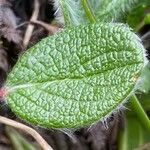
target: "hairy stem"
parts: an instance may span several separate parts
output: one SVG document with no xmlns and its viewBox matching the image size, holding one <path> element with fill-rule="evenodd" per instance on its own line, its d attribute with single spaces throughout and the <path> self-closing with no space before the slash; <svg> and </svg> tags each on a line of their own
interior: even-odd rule
<svg viewBox="0 0 150 150">
<path fill-rule="evenodd" d="M 89 4 L 88 4 L 87 0 L 81 0 L 83 7 L 85 11 L 87 17 L 91 23 L 96 23 L 96 20 L 94 15 L 91 9 L 90 8 Z"/>
<path fill-rule="evenodd" d="M 69 12 L 67 10 L 66 5 L 64 1 L 65 0 L 60 0 L 59 2 L 62 10 L 65 24 L 65 26 L 70 26 L 71 24 L 69 20 L 70 20 L 69 17 Z"/>
</svg>

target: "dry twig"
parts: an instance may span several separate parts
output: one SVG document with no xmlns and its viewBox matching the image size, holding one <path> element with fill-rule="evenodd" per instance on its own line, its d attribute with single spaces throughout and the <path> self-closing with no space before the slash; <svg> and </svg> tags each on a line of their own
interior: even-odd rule
<svg viewBox="0 0 150 150">
<path fill-rule="evenodd" d="M 34 29 L 34 25 L 33 24 L 29 24 L 26 30 L 23 41 L 23 44 L 25 48 L 27 47 L 32 35 L 32 33 Z M 34 0 L 34 10 L 32 15 L 30 21 L 34 21 L 37 20 L 39 13 L 40 6 L 39 1 L 40 0 Z"/>
<path fill-rule="evenodd" d="M 59 28 L 58 26 L 51 25 L 41 21 L 35 20 L 33 21 L 31 21 L 31 23 L 39 25 L 46 29 L 48 32 L 49 30 L 49 33 L 53 34 L 58 32 L 63 28 Z"/>
<path fill-rule="evenodd" d="M 44 150 L 53 150 L 49 144 L 42 138 L 40 134 L 30 127 L 27 126 L 23 124 L 13 120 L 7 118 L 2 116 L 0 116 L 0 123 L 1 123 L 14 127 L 18 129 L 20 129 L 31 135 L 39 144 L 42 148 Z"/>
</svg>

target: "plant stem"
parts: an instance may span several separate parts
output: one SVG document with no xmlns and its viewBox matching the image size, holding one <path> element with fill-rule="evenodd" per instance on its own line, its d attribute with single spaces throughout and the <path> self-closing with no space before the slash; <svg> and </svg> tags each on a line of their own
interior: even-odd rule
<svg viewBox="0 0 150 150">
<path fill-rule="evenodd" d="M 96 20 L 94 15 L 87 1 L 88 0 L 83 0 L 81 1 L 86 14 L 91 23 L 96 23 Z"/>
<path fill-rule="evenodd" d="M 139 32 L 139 30 L 143 27 L 145 23 L 144 20 L 135 28 L 135 32 Z"/>
<path fill-rule="evenodd" d="M 59 1 L 61 9 L 63 14 L 65 26 L 71 26 L 71 23 L 69 17 L 69 12 L 67 10 L 66 5 L 64 1 L 65 0 L 61 0 Z"/>
<path fill-rule="evenodd" d="M 134 94 L 131 98 L 130 105 L 134 111 L 141 122 L 141 125 L 142 123 L 144 127 L 149 131 L 150 131 L 150 121 L 147 115 L 139 102 L 136 96 Z"/>
</svg>

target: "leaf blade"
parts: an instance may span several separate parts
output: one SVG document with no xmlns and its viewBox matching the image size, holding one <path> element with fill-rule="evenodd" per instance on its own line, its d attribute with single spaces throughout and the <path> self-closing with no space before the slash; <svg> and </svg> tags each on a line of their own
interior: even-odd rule
<svg viewBox="0 0 150 150">
<path fill-rule="evenodd" d="M 143 66 L 143 53 L 142 55 L 143 48 L 138 40 L 136 35 L 131 32 L 129 28 L 121 24 L 106 23 L 108 24 L 97 24 L 86 26 L 80 26 L 67 29 L 56 35 L 47 38 L 38 43 L 38 44 L 29 50 L 19 61 L 8 78 L 6 87 L 8 88 L 8 93 L 7 95 L 8 103 L 12 110 L 22 118 L 27 120 L 33 123 L 48 127 L 61 128 L 69 127 L 70 128 L 87 125 L 99 120 L 99 119 L 104 117 L 114 110 L 124 99 L 126 99 L 133 89 L 137 79 Z"/>
<path fill-rule="evenodd" d="M 138 5 L 146 3 L 148 3 L 148 0 L 145 0 L 141 2 L 140 0 L 123 0 L 119 1 L 115 0 L 88 0 L 89 3 L 92 9 L 94 14 L 95 14 L 96 18 L 98 21 L 107 22 L 115 21 L 120 22 L 125 22 L 124 17 Z"/>
</svg>

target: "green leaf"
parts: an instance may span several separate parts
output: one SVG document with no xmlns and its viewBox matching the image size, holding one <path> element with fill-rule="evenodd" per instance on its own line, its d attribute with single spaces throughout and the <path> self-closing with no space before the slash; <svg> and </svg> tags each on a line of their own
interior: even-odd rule
<svg viewBox="0 0 150 150">
<path fill-rule="evenodd" d="M 103 12 L 101 11 L 105 11 L 106 7 L 110 4 L 108 3 L 111 3 L 112 0 L 88 0 L 89 6 L 90 4 L 91 10 L 94 12 L 95 16 L 99 17 L 98 16 Z"/>
<path fill-rule="evenodd" d="M 137 4 L 141 2 L 141 0 L 109 0 L 109 4 L 108 1 L 108 0 L 107 1 L 107 3 L 105 2 L 107 6 L 102 8 L 104 9 L 98 12 L 100 13 L 96 13 L 98 14 L 96 15 L 99 20 L 100 21 L 104 21 L 108 22 L 113 21 L 122 21 L 122 20 L 127 13 L 129 12 L 134 8 L 135 8 Z"/>
<path fill-rule="evenodd" d="M 145 10 L 148 9 L 149 5 L 150 7 L 150 1 L 145 0 L 140 2 L 139 2 L 137 6 L 130 12 L 129 13 L 126 18 L 127 19 L 125 19 L 129 26 L 131 27 L 136 31 L 137 31 L 144 26 L 144 24 L 148 23 L 146 12 Z"/>
<path fill-rule="evenodd" d="M 142 106 L 145 111 L 149 111 L 150 109 L 150 91 L 147 93 L 143 93 L 138 95 L 138 99 L 139 99 Z"/>
<path fill-rule="evenodd" d="M 96 24 L 85 26 L 78 26 L 65 29 L 61 32 L 53 36 L 46 38 L 28 50 L 20 59 L 8 77 L 6 86 L 7 92 L 6 96 L 8 104 L 12 110 L 14 112 L 20 117 L 32 123 L 46 127 L 61 128 L 70 128 L 88 125 L 101 119 L 110 113 L 131 94 L 143 67 L 143 47 L 140 43 L 138 37 L 133 33 L 132 33 L 128 27 L 122 24 L 110 23 L 104 24 Z"/>
<path fill-rule="evenodd" d="M 124 21 L 124 17 L 127 16 L 128 13 L 136 7 L 137 7 L 137 5 L 147 4 L 148 2 L 148 0 L 143 0 L 141 3 L 141 0 L 87 0 L 89 5 L 89 7 L 94 15 L 97 21 L 104 22 L 108 22 L 115 21 L 120 22 Z"/>
<path fill-rule="evenodd" d="M 139 90 L 145 93 L 146 93 L 150 92 L 150 61 L 144 68 L 141 75 L 141 81 L 139 85 Z"/>
<path fill-rule="evenodd" d="M 124 17 L 127 16 L 127 12 L 128 13 L 136 7 L 137 7 L 137 5 L 148 3 L 148 0 L 144 0 L 142 3 L 141 0 L 74 0 L 76 1 L 70 0 L 59 0 L 59 4 L 55 4 L 57 9 L 58 6 L 61 6 L 61 13 L 63 14 L 65 23 L 65 26 L 77 25 L 91 23 L 95 23 L 96 21 L 101 22 L 124 22 Z M 131 19 L 128 21 L 133 22 Z M 143 10 L 144 9 L 140 10 L 143 11 Z"/>
<path fill-rule="evenodd" d="M 119 141 L 118 148 L 116 149 L 121 150 L 133 150 L 146 142 L 144 138 L 144 130 L 141 125 L 139 121 L 139 120 L 136 119 L 136 116 L 132 117 L 126 117 L 125 120 L 125 124 L 124 129 L 121 129 L 119 134 L 118 141 Z"/>
<path fill-rule="evenodd" d="M 86 24 L 90 22 L 87 17 L 82 4 L 81 1 L 82 0 L 59 0 L 57 5 L 56 3 L 55 5 L 56 9 L 58 7 L 62 8 L 60 9 L 60 13 L 56 13 L 56 17 L 57 19 L 57 16 L 59 20 L 57 21 L 60 21 L 60 17 L 58 17 L 61 13 L 63 15 L 64 21 L 65 26 L 73 26 L 71 25 L 75 26 L 74 25 Z"/>
<path fill-rule="evenodd" d="M 145 24 L 150 24 L 150 13 L 149 13 L 145 16 L 144 20 Z"/>
<path fill-rule="evenodd" d="M 118 150 L 140 150 L 144 149 L 147 150 L 150 148 L 145 146 L 147 145 L 146 143 L 150 141 L 150 137 L 148 133 L 149 133 L 149 129 L 145 128 L 145 126 L 143 126 L 143 121 L 141 121 L 141 120 L 133 110 L 130 106 L 128 110 L 126 110 L 126 111 L 124 123 L 124 127 L 119 129 L 118 143 Z M 141 147 L 142 148 L 137 149 L 135 149 L 139 147 Z M 143 145 L 143 149 L 141 146 Z"/>
</svg>

